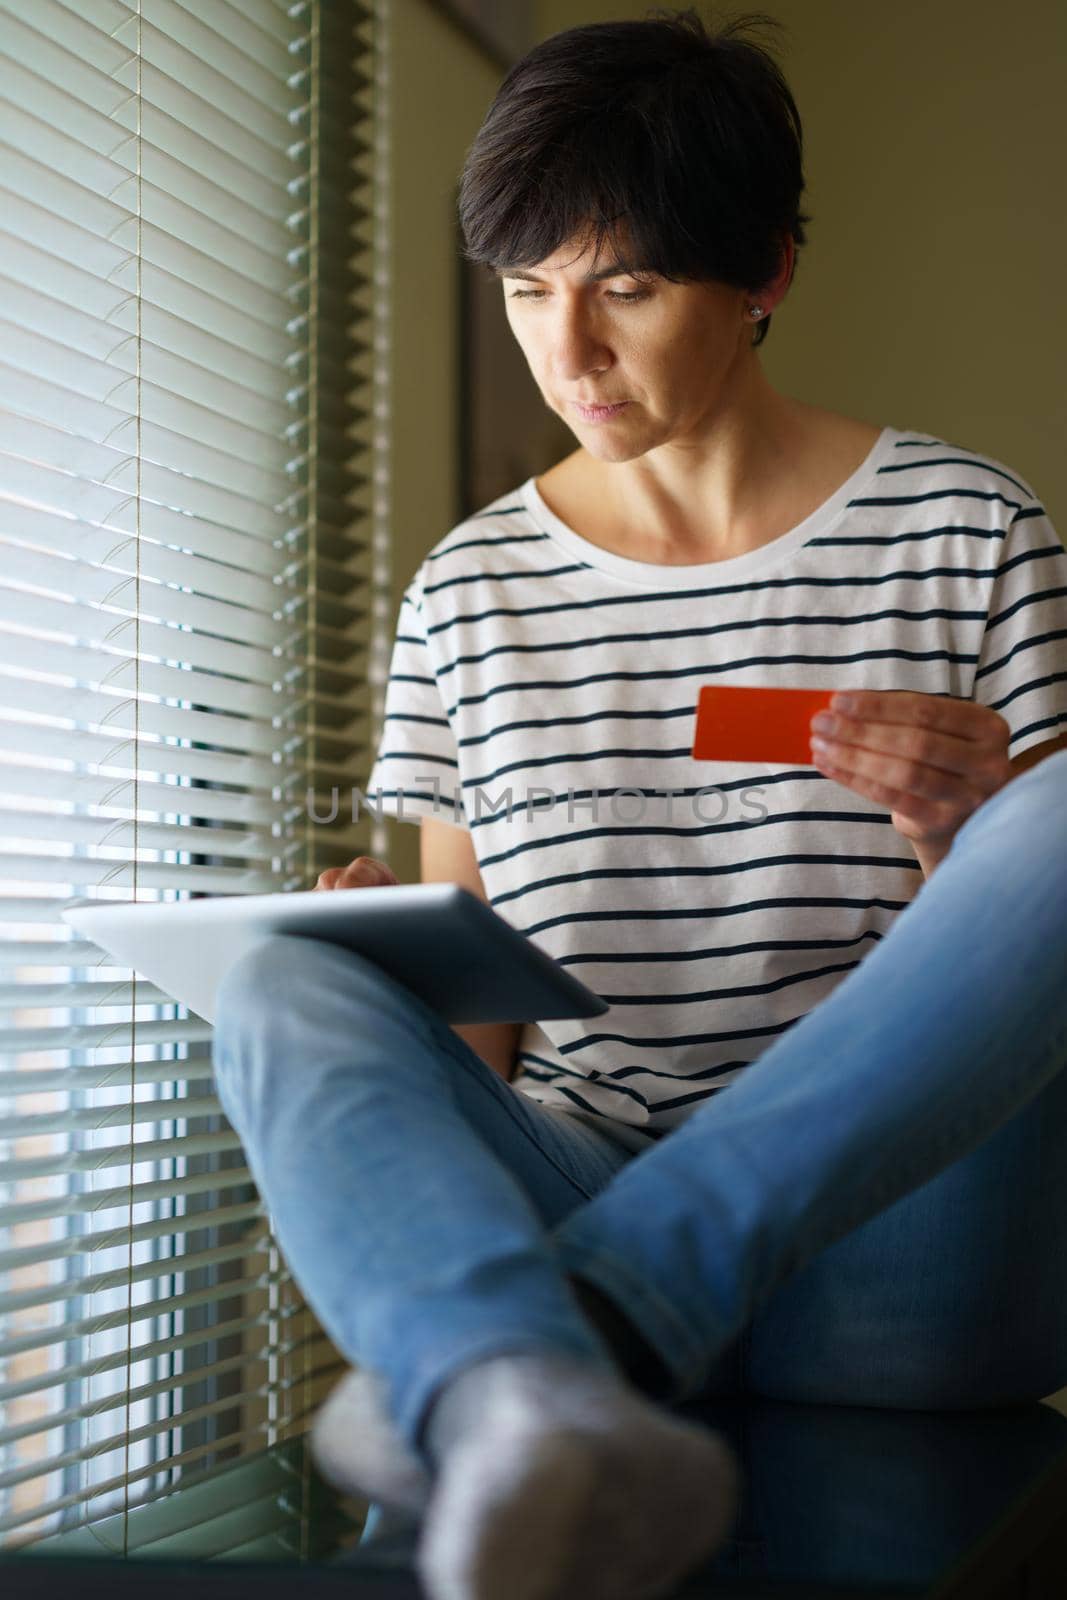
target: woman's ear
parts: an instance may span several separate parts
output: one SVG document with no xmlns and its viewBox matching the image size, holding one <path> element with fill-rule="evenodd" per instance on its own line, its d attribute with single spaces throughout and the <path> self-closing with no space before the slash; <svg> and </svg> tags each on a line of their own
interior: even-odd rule
<svg viewBox="0 0 1067 1600">
<path fill-rule="evenodd" d="M 795 242 L 789 230 L 784 230 L 782 237 L 782 253 L 778 273 L 761 291 L 760 302 L 767 312 L 773 312 L 784 298 L 791 284 L 795 266 Z"/>
</svg>

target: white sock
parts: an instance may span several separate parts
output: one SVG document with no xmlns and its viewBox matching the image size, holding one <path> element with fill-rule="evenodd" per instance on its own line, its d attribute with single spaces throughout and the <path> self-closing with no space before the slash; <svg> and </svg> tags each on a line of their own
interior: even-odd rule
<svg viewBox="0 0 1067 1600">
<path fill-rule="evenodd" d="M 416 1515 L 424 1510 L 430 1498 L 431 1477 L 419 1457 L 411 1450 L 394 1425 L 387 1409 L 387 1383 L 375 1372 L 361 1367 L 346 1374 L 331 1392 L 315 1417 L 309 1440 L 311 1455 L 323 1477 L 337 1489 Z"/>
<path fill-rule="evenodd" d="M 523 1353 L 494 1357 L 465 1369 L 445 1387 L 429 1414 L 424 1438 L 438 1470 L 416 1553 L 417 1572 L 430 1600 L 644 1600 L 666 1594 L 722 1544 L 735 1518 L 740 1472 L 732 1452 L 717 1434 L 646 1399 L 607 1367 L 566 1355 Z"/>
</svg>

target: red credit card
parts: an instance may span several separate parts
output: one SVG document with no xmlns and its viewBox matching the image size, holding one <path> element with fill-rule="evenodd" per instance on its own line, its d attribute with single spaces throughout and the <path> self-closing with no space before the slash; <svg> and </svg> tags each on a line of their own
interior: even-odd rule
<svg viewBox="0 0 1067 1600">
<path fill-rule="evenodd" d="M 810 720 L 819 710 L 827 707 L 836 689 L 783 689 L 719 684 L 702 686 L 699 693 L 692 755 L 695 760 L 746 761 L 813 765 L 810 743 Z"/>
</svg>

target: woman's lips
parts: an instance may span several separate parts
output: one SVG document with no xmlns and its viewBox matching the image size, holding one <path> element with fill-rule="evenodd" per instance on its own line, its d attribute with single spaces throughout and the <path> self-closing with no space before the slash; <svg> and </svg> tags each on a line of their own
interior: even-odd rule
<svg viewBox="0 0 1067 1600">
<path fill-rule="evenodd" d="M 573 401 L 574 407 L 582 419 L 589 422 L 601 422 L 609 420 L 620 413 L 629 402 L 621 402 L 613 405 L 597 406 L 587 406 Z"/>
</svg>

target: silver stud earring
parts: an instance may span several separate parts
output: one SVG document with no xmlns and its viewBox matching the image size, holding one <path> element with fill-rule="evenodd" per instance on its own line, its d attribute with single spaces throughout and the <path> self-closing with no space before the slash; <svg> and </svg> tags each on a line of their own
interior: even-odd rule
<svg viewBox="0 0 1067 1600">
<path fill-rule="evenodd" d="M 759 306 L 753 306 L 749 308 L 751 316 L 756 319 L 762 318 L 763 313 L 763 308 Z"/>
</svg>

